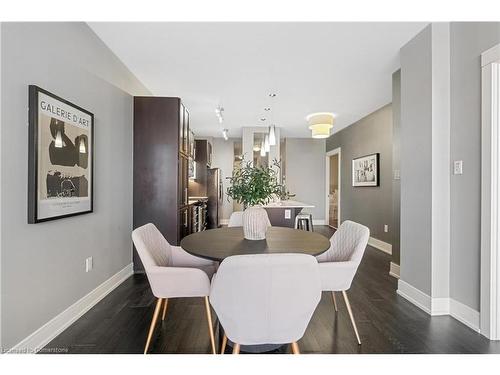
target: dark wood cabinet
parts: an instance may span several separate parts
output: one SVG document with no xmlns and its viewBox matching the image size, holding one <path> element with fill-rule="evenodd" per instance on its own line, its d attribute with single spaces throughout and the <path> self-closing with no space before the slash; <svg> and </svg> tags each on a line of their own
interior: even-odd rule
<svg viewBox="0 0 500 375">
<path fill-rule="evenodd" d="M 134 97 L 134 150 L 133 173 L 133 227 L 136 228 L 150 222 L 155 224 L 171 245 L 178 245 L 181 239 L 189 233 L 189 201 L 188 190 L 190 142 L 189 114 L 179 98 L 161 97 Z M 134 270 L 142 272 L 143 268 L 134 248 Z"/>
<path fill-rule="evenodd" d="M 211 143 L 207 140 L 196 140 L 195 142 L 196 154 L 195 161 L 208 167 L 211 167 L 212 159 L 212 147 Z"/>
<path fill-rule="evenodd" d="M 197 140 L 193 143 L 195 144 L 195 148 L 196 178 L 189 183 L 189 195 L 197 197 L 207 197 L 207 172 L 211 165 L 211 156 L 212 148 L 211 143 L 207 140 Z"/>
</svg>

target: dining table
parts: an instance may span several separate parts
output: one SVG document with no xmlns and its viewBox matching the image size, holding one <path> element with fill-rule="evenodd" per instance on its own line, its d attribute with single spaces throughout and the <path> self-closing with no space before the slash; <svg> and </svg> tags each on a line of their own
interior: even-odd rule
<svg viewBox="0 0 500 375">
<path fill-rule="evenodd" d="M 265 239 L 261 240 L 249 240 L 245 239 L 242 227 L 225 227 L 198 232 L 188 235 L 181 240 L 180 245 L 185 251 L 195 256 L 219 262 L 230 256 L 240 255 L 257 254 L 300 253 L 315 256 L 319 255 L 329 249 L 330 245 L 329 239 L 319 233 L 301 230 L 285 227 L 277 227 L 273 226 L 268 228 Z"/>
<path fill-rule="evenodd" d="M 226 227 L 207 230 L 190 234 L 181 240 L 180 245 L 185 251 L 192 255 L 221 263 L 225 258 L 238 255 L 261 254 L 300 253 L 315 256 L 322 254 L 331 246 L 328 238 L 319 233 L 285 227 L 268 227 L 265 240 L 249 240 L 245 239 L 242 227 Z M 283 347 L 283 345 L 269 344 L 261 345 L 242 345 L 240 350 L 252 353 L 260 353 L 274 351 Z M 222 334 L 222 329 L 219 329 L 219 339 Z M 227 345 L 233 346 L 229 339 Z M 220 323 L 216 325 L 220 328 Z"/>
</svg>

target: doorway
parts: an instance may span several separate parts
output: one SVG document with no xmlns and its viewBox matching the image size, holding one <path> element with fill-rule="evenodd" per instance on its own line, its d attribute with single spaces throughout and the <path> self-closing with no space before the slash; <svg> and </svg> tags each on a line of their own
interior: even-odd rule
<svg viewBox="0 0 500 375">
<path fill-rule="evenodd" d="M 482 65 L 482 154 L 481 215 L 481 283 L 480 312 L 480 333 L 493 340 L 500 340 L 500 213 L 500 44 L 484 52 L 481 57 Z"/>
<path fill-rule="evenodd" d="M 326 153 L 326 200 L 325 204 L 326 208 L 326 224 L 331 227 L 337 229 L 340 224 L 340 203 L 341 181 L 341 152 L 340 148 L 335 149 Z"/>
</svg>

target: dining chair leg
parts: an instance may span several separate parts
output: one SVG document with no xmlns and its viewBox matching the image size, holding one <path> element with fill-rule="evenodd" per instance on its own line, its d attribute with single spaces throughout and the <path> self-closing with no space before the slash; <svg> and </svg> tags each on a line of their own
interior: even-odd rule
<svg viewBox="0 0 500 375">
<path fill-rule="evenodd" d="M 168 298 L 166 298 L 165 297 L 163 306 L 162 321 L 166 320 L 165 319 L 166 313 L 167 312 Z"/>
<path fill-rule="evenodd" d="M 292 353 L 295 354 L 300 354 L 299 346 L 298 346 L 297 342 L 293 342 L 291 343 Z"/>
<path fill-rule="evenodd" d="M 240 344 L 234 343 L 233 344 L 233 349 L 232 354 L 239 354 L 240 352 Z"/>
<path fill-rule="evenodd" d="M 216 354 L 215 340 L 214 336 L 212 320 L 211 311 L 209 300 L 207 296 L 204 297 L 205 301 L 206 310 L 208 325 L 211 343 L 212 351 L 213 354 Z"/>
<path fill-rule="evenodd" d="M 342 291 L 342 292 L 346 305 L 355 333 L 359 346 L 361 343 L 357 328 L 353 315 L 349 301 L 347 295 L 345 291 Z"/>
<path fill-rule="evenodd" d="M 224 333 L 222 341 L 221 350 L 220 354 L 224 354 L 225 353 L 225 349 L 227 344 L 227 337 L 225 333 Z"/>
<path fill-rule="evenodd" d="M 332 298 L 334 306 L 335 311 L 338 312 L 338 308 L 336 299 L 335 292 L 333 291 L 330 293 L 332 294 Z"/>
<path fill-rule="evenodd" d="M 159 315 L 163 300 L 162 298 L 158 298 L 154 312 L 147 339 L 144 351 L 144 354 L 148 354 L 147 353 L 150 343 L 154 330 Z"/>
</svg>

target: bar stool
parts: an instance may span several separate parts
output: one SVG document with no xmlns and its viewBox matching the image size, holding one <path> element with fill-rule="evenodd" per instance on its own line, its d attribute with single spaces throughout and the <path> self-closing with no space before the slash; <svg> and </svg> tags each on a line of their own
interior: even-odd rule
<svg viewBox="0 0 500 375">
<path fill-rule="evenodd" d="M 308 213 L 304 213 L 302 212 L 298 214 L 297 214 L 295 218 L 295 229 L 300 229 L 308 231 L 314 231 L 313 224 L 312 214 Z"/>
</svg>

